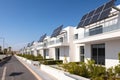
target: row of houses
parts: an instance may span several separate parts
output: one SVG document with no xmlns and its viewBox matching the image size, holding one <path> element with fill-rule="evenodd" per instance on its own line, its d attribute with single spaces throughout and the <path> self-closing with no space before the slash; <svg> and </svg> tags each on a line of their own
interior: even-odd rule
<svg viewBox="0 0 120 80">
<path fill-rule="evenodd" d="M 37 56 L 39 54 L 40 54 L 45 58 L 52 58 L 55 60 L 61 60 L 69 62 L 75 62 L 84 61 L 92 59 L 95 60 L 95 63 L 104 65 L 107 67 L 109 67 L 117 65 L 119 62 L 118 57 L 119 59 L 118 53 L 120 53 L 120 9 L 120 5 L 116 6 L 114 5 L 115 1 L 113 0 L 112 0 L 108 2 L 107 3 L 84 15 L 80 21 L 79 25 L 75 27 L 73 26 L 68 26 L 64 28 L 63 29 L 63 25 L 62 25 L 54 30 L 51 36 L 47 36 L 46 34 L 42 35 L 39 41 L 34 42 L 30 43 L 20 51 L 23 54 L 33 54 Z"/>
</svg>

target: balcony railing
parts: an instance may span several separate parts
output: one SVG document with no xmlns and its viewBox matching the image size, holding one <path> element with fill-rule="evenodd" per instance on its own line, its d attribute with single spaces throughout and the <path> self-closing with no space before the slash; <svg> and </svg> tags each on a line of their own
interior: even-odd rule
<svg viewBox="0 0 120 80">
<path fill-rule="evenodd" d="M 53 40 L 49 42 L 49 45 L 52 45 L 62 43 L 66 43 L 67 42 L 67 38 L 58 38 L 60 39 Z"/>
<path fill-rule="evenodd" d="M 119 30 L 120 29 L 120 25 L 116 24 L 112 25 L 106 27 L 103 27 L 103 32 L 102 33 L 110 32 L 110 31 Z M 90 32 L 85 32 L 84 35 L 84 37 L 86 37 L 90 36 L 89 33 Z M 96 33 L 96 35 L 97 35 L 97 34 Z M 100 34 L 101 34 L 101 33 L 100 33 Z"/>
</svg>

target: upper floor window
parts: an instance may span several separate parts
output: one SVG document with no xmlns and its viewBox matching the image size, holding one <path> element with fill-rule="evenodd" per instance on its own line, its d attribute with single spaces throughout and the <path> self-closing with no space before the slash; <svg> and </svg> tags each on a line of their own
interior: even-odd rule
<svg viewBox="0 0 120 80">
<path fill-rule="evenodd" d="M 74 39 L 78 39 L 78 34 L 75 34 L 74 37 Z"/>
<path fill-rule="evenodd" d="M 59 42 L 63 42 L 63 37 L 62 37 L 58 39 L 61 41 Z"/>
<path fill-rule="evenodd" d="M 103 33 L 103 27 L 101 26 L 96 27 L 91 29 L 89 29 L 89 36 L 95 35 L 98 34 Z"/>
</svg>

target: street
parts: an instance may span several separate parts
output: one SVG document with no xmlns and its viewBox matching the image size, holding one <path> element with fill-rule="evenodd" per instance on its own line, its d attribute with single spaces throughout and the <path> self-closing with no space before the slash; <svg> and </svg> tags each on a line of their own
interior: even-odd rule
<svg viewBox="0 0 120 80">
<path fill-rule="evenodd" d="M 20 63 L 22 62 L 20 62 L 16 59 L 17 58 L 13 56 L 9 58 L 4 62 L 0 63 L 0 80 L 37 80 L 37 78 L 22 64 Z"/>
</svg>

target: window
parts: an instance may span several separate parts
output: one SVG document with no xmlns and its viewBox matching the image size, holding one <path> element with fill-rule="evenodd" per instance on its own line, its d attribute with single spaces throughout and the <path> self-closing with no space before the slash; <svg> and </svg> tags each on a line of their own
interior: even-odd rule
<svg viewBox="0 0 120 80">
<path fill-rule="evenodd" d="M 75 34 L 74 37 L 74 39 L 78 39 L 78 34 Z"/>
<path fill-rule="evenodd" d="M 59 60 L 60 58 L 60 48 L 55 48 L 55 52 L 56 60 Z"/>
<path fill-rule="evenodd" d="M 59 42 L 63 42 L 63 37 L 62 37 L 58 39 L 61 41 Z"/>
<path fill-rule="evenodd" d="M 94 61 L 95 60 L 96 65 L 97 64 L 100 64 L 105 65 L 105 44 L 92 44 L 91 47 L 91 54 L 92 52 L 91 57 Z"/>
<path fill-rule="evenodd" d="M 89 30 L 89 36 L 95 35 L 98 34 L 103 33 L 103 27 L 101 26 L 97 27 L 94 28 L 90 29 Z"/>
<path fill-rule="evenodd" d="M 83 62 L 84 62 L 84 46 L 80 46 L 80 61 Z"/>
</svg>

